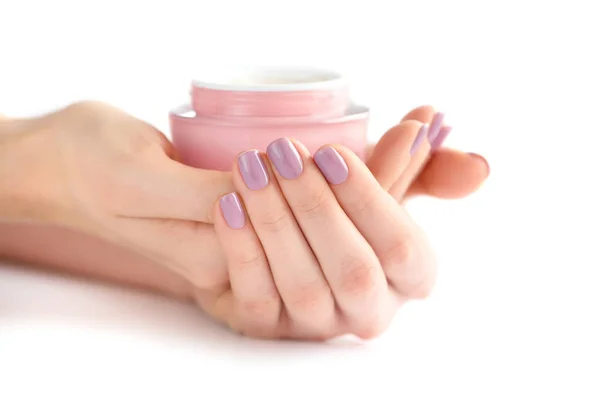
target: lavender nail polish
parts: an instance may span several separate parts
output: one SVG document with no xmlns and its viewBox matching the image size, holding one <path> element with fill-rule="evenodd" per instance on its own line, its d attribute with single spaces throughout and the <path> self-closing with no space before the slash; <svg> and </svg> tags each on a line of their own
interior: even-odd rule
<svg viewBox="0 0 600 400">
<path fill-rule="evenodd" d="M 348 176 L 348 167 L 344 160 L 341 156 L 334 148 L 329 146 L 330 147 L 325 147 L 319 150 L 314 154 L 313 158 L 318 167 L 329 183 L 333 185 L 337 185 L 345 182 Z"/>
<path fill-rule="evenodd" d="M 219 204 L 224 218 L 229 227 L 233 229 L 240 229 L 246 224 L 246 219 L 244 211 L 242 207 L 240 199 L 236 193 L 230 193 L 225 195 L 220 199 Z"/>
<path fill-rule="evenodd" d="M 271 143 L 267 148 L 267 152 L 268 156 L 278 173 L 285 179 L 294 179 L 300 176 L 303 170 L 303 165 L 301 157 L 294 145 L 288 138 L 281 138 Z"/>
<path fill-rule="evenodd" d="M 440 128 L 440 132 L 439 133 L 435 139 L 431 144 L 432 150 L 439 149 L 437 148 L 441 147 L 446 138 L 452 129 L 450 126 L 445 125 Z"/>
<path fill-rule="evenodd" d="M 252 190 L 259 190 L 265 188 L 269 182 L 268 172 L 260 154 L 257 150 L 252 150 L 242 153 L 238 158 L 238 166 L 243 179 L 248 188 Z"/>
<path fill-rule="evenodd" d="M 412 155 L 417 151 L 419 147 L 422 143 L 427 135 L 429 128 L 428 124 L 423 124 L 425 125 L 422 125 L 412 145 L 410 150 L 410 154 Z"/>
<path fill-rule="evenodd" d="M 427 138 L 428 138 L 429 143 L 432 143 L 436 138 L 440 132 L 440 130 L 442 126 L 444 118 L 444 114 L 439 112 L 435 113 L 432 119 Z"/>
</svg>

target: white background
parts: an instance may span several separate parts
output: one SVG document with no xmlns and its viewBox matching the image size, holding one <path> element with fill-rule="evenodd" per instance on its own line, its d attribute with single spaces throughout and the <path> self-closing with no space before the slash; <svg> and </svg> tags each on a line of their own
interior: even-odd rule
<svg viewBox="0 0 600 400">
<path fill-rule="evenodd" d="M 357 1 L 169 1 L 145 2 L 0 0 L 0 112 L 10 115 L 32 115 L 82 99 L 105 100 L 167 131 L 167 110 L 186 100 L 189 82 L 205 64 L 305 64 L 336 67 L 351 77 L 355 98 L 372 107 L 371 133 L 375 139 L 416 104 L 431 103 L 445 112 L 454 129 L 446 144 L 487 155 L 493 173 L 478 194 L 461 201 L 417 200 L 410 208 L 429 233 L 439 255 L 441 276 L 431 299 L 410 304 L 400 312 L 392 328 L 380 338 L 363 344 L 345 341 L 327 345 L 252 342 L 221 331 L 190 307 L 133 292 L 0 267 L 0 399 L 39 399 L 54 396 L 64 399 L 235 398 L 335 398 L 470 399 L 600 399 L 600 273 L 597 188 L 600 100 L 600 27 L 594 1 Z"/>
</svg>

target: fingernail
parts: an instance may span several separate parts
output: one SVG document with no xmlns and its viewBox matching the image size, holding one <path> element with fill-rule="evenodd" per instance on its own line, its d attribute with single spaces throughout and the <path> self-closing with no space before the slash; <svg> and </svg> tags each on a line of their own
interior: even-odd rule
<svg viewBox="0 0 600 400">
<path fill-rule="evenodd" d="M 221 197 L 219 202 L 222 213 L 225 220 L 229 227 L 233 229 L 241 229 L 245 225 L 246 219 L 239 197 L 236 193 L 230 193 Z"/>
<path fill-rule="evenodd" d="M 429 124 L 426 124 L 422 125 L 414 141 L 410 150 L 410 154 L 412 155 L 416 152 L 428 133 L 429 128 Z"/>
<path fill-rule="evenodd" d="M 485 164 L 486 168 L 486 176 L 489 176 L 490 171 L 490 167 L 488 161 L 482 156 L 478 154 L 474 153 L 466 153 L 469 154 L 469 155 L 478 159 L 483 163 Z"/>
<path fill-rule="evenodd" d="M 266 167 L 259 152 L 256 150 L 251 150 L 243 153 L 238 157 L 238 165 L 243 179 L 248 188 L 252 190 L 259 190 L 264 188 L 268 185 L 269 179 Z"/>
<path fill-rule="evenodd" d="M 431 143 L 432 150 L 434 150 L 442 146 L 443 143 L 448 135 L 451 131 L 453 129 L 449 126 L 445 125 L 441 127 L 439 132 L 436 138 Z"/>
<path fill-rule="evenodd" d="M 303 165 L 301 157 L 294 145 L 288 138 L 281 138 L 271 143 L 267 148 L 267 152 L 268 156 L 278 173 L 285 179 L 294 179 L 300 176 L 303 170 Z"/>
<path fill-rule="evenodd" d="M 428 138 L 429 143 L 432 143 L 436 138 L 440 132 L 444 118 L 444 114 L 440 112 L 436 113 L 435 113 L 432 119 L 427 138 Z"/>
<path fill-rule="evenodd" d="M 335 185 L 345 182 L 348 176 L 348 167 L 341 155 L 332 147 L 328 146 L 320 149 L 314 154 L 313 158 L 318 167 L 329 183 Z"/>
</svg>

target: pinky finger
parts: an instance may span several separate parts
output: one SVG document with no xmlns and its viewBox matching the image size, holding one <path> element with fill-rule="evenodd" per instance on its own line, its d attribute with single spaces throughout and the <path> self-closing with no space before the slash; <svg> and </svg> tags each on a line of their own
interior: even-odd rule
<svg viewBox="0 0 600 400">
<path fill-rule="evenodd" d="M 235 193 L 229 193 L 220 198 L 214 214 L 215 228 L 225 253 L 228 265 L 233 301 L 229 303 L 232 309 L 227 311 L 230 327 L 246 335 L 264 337 L 275 337 L 279 325 L 281 310 L 281 300 L 272 276 L 269 265 L 261 244 L 247 216 L 239 196 Z"/>
</svg>

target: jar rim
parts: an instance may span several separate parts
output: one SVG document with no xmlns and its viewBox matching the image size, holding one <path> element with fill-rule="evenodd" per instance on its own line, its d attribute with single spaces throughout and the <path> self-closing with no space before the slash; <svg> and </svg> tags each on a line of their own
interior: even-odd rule
<svg viewBox="0 0 600 400">
<path fill-rule="evenodd" d="M 192 79 L 193 88 L 202 89 L 232 91 L 269 92 L 302 91 L 330 90 L 346 86 L 346 79 L 342 74 L 332 69 L 314 67 L 294 66 L 250 66 L 252 67 L 218 68 L 202 73 L 203 79 Z"/>
</svg>

